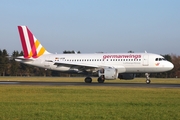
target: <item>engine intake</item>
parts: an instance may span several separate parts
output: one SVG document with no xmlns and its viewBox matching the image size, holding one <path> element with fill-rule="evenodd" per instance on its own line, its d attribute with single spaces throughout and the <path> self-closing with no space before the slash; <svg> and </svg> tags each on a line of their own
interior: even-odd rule
<svg viewBox="0 0 180 120">
<path fill-rule="evenodd" d="M 116 68 L 107 68 L 99 70 L 98 74 L 100 78 L 102 76 L 106 79 L 112 80 L 118 78 L 118 72 Z"/>
</svg>

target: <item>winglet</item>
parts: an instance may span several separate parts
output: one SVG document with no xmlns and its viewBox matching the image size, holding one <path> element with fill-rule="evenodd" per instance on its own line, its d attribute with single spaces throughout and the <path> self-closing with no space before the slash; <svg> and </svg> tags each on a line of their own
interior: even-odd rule
<svg viewBox="0 0 180 120">
<path fill-rule="evenodd" d="M 18 26 L 18 29 L 20 37 L 23 50 L 24 54 L 24 58 L 37 58 L 42 55 L 44 54 L 48 54 L 50 53 L 46 51 L 46 50 L 35 37 L 27 27 L 28 26 Z"/>
</svg>

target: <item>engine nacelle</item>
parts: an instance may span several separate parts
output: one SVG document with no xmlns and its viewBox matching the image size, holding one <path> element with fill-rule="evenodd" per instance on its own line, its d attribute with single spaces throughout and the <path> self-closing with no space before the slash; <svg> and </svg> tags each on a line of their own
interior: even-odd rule
<svg viewBox="0 0 180 120">
<path fill-rule="evenodd" d="M 118 77 L 120 79 L 131 80 L 135 78 L 135 74 L 125 73 L 121 74 L 119 74 Z"/>
<path fill-rule="evenodd" d="M 117 69 L 113 68 L 107 68 L 99 70 L 98 74 L 100 78 L 100 76 L 102 76 L 106 79 L 112 80 L 118 78 L 118 73 Z"/>
</svg>

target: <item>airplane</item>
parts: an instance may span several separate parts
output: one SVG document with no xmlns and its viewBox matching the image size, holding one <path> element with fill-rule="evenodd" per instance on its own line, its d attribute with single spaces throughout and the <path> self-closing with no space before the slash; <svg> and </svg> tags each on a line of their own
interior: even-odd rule
<svg viewBox="0 0 180 120">
<path fill-rule="evenodd" d="M 87 73 L 97 73 L 98 77 L 97 81 L 99 82 L 97 83 L 104 83 L 105 80 L 114 80 L 118 78 L 127 80 L 129 79 L 133 79 L 135 78 L 135 74 L 140 73 L 145 73 L 146 79 L 146 84 L 150 84 L 151 81 L 149 77 L 150 73 L 165 72 L 173 69 L 174 65 L 170 62 L 166 60 L 163 56 L 156 54 L 150 53 L 144 52 L 146 53 L 104 53 L 82 54 L 53 54 L 47 51 L 36 38 L 28 28 L 27 26 L 18 26 L 18 29 L 23 50 L 24 56 L 20 56 L 15 59 L 17 61 L 26 64 L 35 66 L 46 69 L 65 72 L 72 72 L 85 74 L 88 76 L 84 79 L 85 83 L 91 83 L 92 81 L 92 76 Z"/>
</svg>

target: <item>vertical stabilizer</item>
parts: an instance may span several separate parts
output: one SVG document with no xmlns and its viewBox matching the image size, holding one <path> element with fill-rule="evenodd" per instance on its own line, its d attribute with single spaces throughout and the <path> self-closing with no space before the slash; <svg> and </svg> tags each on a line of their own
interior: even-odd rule
<svg viewBox="0 0 180 120">
<path fill-rule="evenodd" d="M 24 54 L 24 58 L 37 58 L 42 55 L 44 54 L 48 54 L 50 53 L 46 51 L 46 50 L 41 44 L 35 37 L 27 27 L 28 26 L 18 26 L 18 29 L 20 37 L 23 50 Z"/>
</svg>

